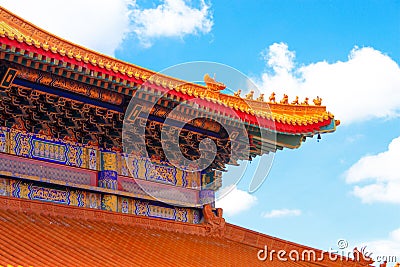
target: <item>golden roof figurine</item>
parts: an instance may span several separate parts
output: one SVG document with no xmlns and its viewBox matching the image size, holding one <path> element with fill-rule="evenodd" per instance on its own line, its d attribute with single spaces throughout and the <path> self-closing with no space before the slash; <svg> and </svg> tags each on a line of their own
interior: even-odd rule
<svg viewBox="0 0 400 267">
<path fill-rule="evenodd" d="M 226 88 L 226 85 L 220 82 L 217 82 L 215 78 L 215 74 L 214 73 L 214 78 L 211 78 L 208 73 L 204 75 L 204 81 L 206 84 L 207 89 L 218 92 Z"/>
</svg>

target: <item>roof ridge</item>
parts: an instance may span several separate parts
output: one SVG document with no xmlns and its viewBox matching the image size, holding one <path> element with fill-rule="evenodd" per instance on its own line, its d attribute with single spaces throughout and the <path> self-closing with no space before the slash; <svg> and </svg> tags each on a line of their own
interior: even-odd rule
<svg viewBox="0 0 400 267">
<path fill-rule="evenodd" d="M 73 60 L 83 64 L 89 69 L 93 68 L 98 69 L 103 72 L 130 82 L 134 80 L 142 82 L 147 82 L 155 86 L 173 90 L 179 93 L 213 102 L 251 115 L 260 117 L 264 119 L 274 119 L 271 113 L 275 112 L 288 115 L 295 113 L 315 115 L 320 114 L 327 115 L 326 107 L 321 105 L 320 101 L 314 105 L 304 104 L 303 102 L 295 104 L 288 102 L 262 101 L 251 97 L 241 98 L 243 97 L 212 91 L 206 86 L 166 75 L 145 68 L 92 50 L 57 36 L 37 26 L 0 6 L 0 17 L 7 27 L 0 27 L 0 37 L 6 37 L 11 40 L 26 44 L 35 48 L 43 50 L 51 56 L 49 57 L 54 57 L 58 54 L 67 60 Z M 301 124 L 301 120 L 295 120 L 291 123 Z M 13 29 L 7 29 L 13 26 Z"/>
<path fill-rule="evenodd" d="M 193 83 L 173 77 L 158 73 L 158 72 L 148 69 L 126 61 L 113 57 L 91 49 L 65 39 L 54 34 L 32 23 L 1 6 L 0 7 L 0 17 L 6 22 L 12 23 L 13 27 L 18 26 L 19 27 L 12 30 L 15 30 L 21 34 L 27 34 L 30 38 L 34 33 L 36 38 L 38 34 L 45 34 L 39 40 L 38 46 L 41 47 L 45 46 L 49 49 L 54 53 L 60 52 L 64 45 L 70 46 L 76 49 L 78 53 L 74 53 L 73 57 L 78 56 L 79 59 L 84 60 L 84 55 L 93 56 L 98 56 L 102 59 L 109 60 L 104 63 L 104 67 L 107 63 L 117 63 L 125 65 L 125 67 L 132 67 L 138 70 L 146 72 L 151 76 L 155 75 L 170 79 L 187 84 L 194 85 L 206 89 L 206 87 L 198 84 Z M 89 60 L 92 65 L 100 64 L 100 60 L 93 61 L 90 57 Z M 56 50 L 52 50 L 52 45 L 54 45 L 57 44 L 62 47 L 53 46 Z M 29 27 L 32 29 L 23 29 L 23 27 Z M 45 39 L 44 43 L 40 42 L 42 38 L 44 41 Z M 23 39 L 20 41 L 28 41 Z M 66 53 L 69 51 L 65 51 Z"/>
</svg>

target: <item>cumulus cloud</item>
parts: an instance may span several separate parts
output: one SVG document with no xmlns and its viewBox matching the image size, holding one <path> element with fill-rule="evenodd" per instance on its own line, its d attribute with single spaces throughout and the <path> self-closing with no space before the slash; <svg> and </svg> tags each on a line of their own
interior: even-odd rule
<svg viewBox="0 0 400 267">
<path fill-rule="evenodd" d="M 288 45 L 284 43 L 274 43 L 266 50 L 261 53 L 264 59 L 267 63 L 269 67 L 270 67 L 278 74 L 284 73 L 286 72 L 290 72 L 294 67 L 295 52 L 288 49 Z"/>
<path fill-rule="evenodd" d="M 238 214 L 253 207 L 257 202 L 257 198 L 245 191 L 238 189 L 236 185 L 232 185 L 220 190 L 219 194 L 222 198 L 218 198 L 216 202 L 216 206 L 223 208 L 224 213 L 228 216 L 233 216 Z"/>
<path fill-rule="evenodd" d="M 364 203 L 381 202 L 387 202 L 400 204 L 400 142 L 400 137 L 399 137 L 392 140 L 388 147 L 387 151 L 374 155 L 368 155 L 363 157 L 346 171 L 346 182 L 352 184 L 358 184 L 362 183 L 362 185 L 354 185 L 353 194 L 360 198 Z"/>
<path fill-rule="evenodd" d="M 255 78 L 261 90 L 268 96 L 272 91 L 277 93 L 278 99 L 283 93 L 287 93 L 292 100 L 298 95 L 302 98 L 307 97 L 313 98 L 319 96 L 323 98 L 323 104 L 345 124 L 362 121 L 374 118 L 385 118 L 399 116 L 400 106 L 400 66 L 388 56 L 371 47 L 355 48 L 350 51 L 347 60 L 330 63 L 323 61 L 317 62 L 307 65 L 298 65 L 295 61 L 295 52 L 289 50 L 288 45 L 284 43 L 274 43 L 261 53 L 268 67 L 259 79 Z"/>
<path fill-rule="evenodd" d="M 27 0 L 0 0 L 0 4 L 7 9 L 38 26 L 65 39 L 103 53 L 109 55 L 114 55 L 115 50 L 119 47 L 123 39 L 129 28 L 129 13 L 127 0 L 61 0 L 57 1 L 49 0 L 37 0 L 33 1 Z"/>
<path fill-rule="evenodd" d="M 278 209 L 280 210 L 275 209 L 268 212 L 262 214 L 262 217 L 267 218 L 280 218 L 285 217 L 300 216 L 302 212 L 298 209 Z"/>
<path fill-rule="evenodd" d="M 183 0 L 164 0 L 155 8 L 144 9 L 139 6 L 135 0 L 60 0 L 56 1 L 50 0 L 0 0 L 0 5 L 5 8 L 38 26 L 58 36 L 88 48 L 113 56 L 124 40 L 131 33 L 135 34 L 144 47 L 150 47 L 156 37 L 181 37 L 190 34 L 210 33 L 213 23 L 210 5 L 201 0 L 199 8 L 193 7 Z"/>
<path fill-rule="evenodd" d="M 164 0 L 156 8 L 142 9 L 134 3 L 132 11 L 131 18 L 133 25 L 132 29 L 138 38 L 145 47 L 148 47 L 152 45 L 154 39 L 162 37 L 178 37 L 180 38 L 186 35 L 204 33 L 209 33 L 213 25 L 212 13 L 209 5 L 202 0 L 199 8 L 193 7 L 183 0 Z"/>
</svg>

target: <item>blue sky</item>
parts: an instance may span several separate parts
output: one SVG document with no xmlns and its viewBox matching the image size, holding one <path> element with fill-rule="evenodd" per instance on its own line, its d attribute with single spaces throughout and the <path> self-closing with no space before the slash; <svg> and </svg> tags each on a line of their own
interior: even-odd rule
<svg viewBox="0 0 400 267">
<path fill-rule="evenodd" d="M 310 138 L 300 149 L 279 151 L 276 156 L 269 176 L 260 189 L 252 195 L 246 192 L 249 177 L 245 177 L 225 203 L 226 219 L 230 222 L 271 235 L 326 250 L 336 247 L 337 239 L 345 238 L 351 248 L 364 244 L 376 255 L 397 255 L 400 262 L 400 141 L 400 134 L 400 1 L 296 1 L 292 0 L 248 1 L 242 0 L 220 1 L 193 1 L 173 0 L 163 1 L 91 0 L 83 1 L 71 0 L 60 9 L 51 1 L 0 0 L 0 4 L 44 28 L 74 42 L 144 67 L 158 71 L 177 64 L 197 60 L 218 62 L 232 66 L 252 78 L 267 96 L 274 90 L 279 96 L 287 91 L 291 99 L 296 95 L 313 97 L 320 95 L 329 109 L 342 123 L 336 133 L 324 135 L 320 142 Z M 235 211 L 232 198 L 241 199 L 241 209 Z M 45 15 L 37 10 L 42 4 L 50 7 Z"/>
</svg>

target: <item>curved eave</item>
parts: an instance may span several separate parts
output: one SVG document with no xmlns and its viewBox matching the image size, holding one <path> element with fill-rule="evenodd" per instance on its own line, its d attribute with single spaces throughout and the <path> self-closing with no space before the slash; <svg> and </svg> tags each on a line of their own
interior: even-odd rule
<svg viewBox="0 0 400 267">
<path fill-rule="evenodd" d="M 184 100 L 195 98 L 201 99 L 204 106 L 222 114 L 229 114 L 229 111 L 234 110 L 243 122 L 288 134 L 302 134 L 306 135 L 334 131 L 332 128 L 323 129 L 335 121 L 333 115 L 326 111 L 325 106 L 278 104 L 245 99 L 216 92 L 212 92 L 203 86 L 156 73 L 147 69 L 106 56 L 75 44 L 58 37 L 32 24 L 0 7 L 0 36 L 1 52 L 6 53 L 11 53 L 16 56 L 65 69 L 82 73 L 93 78 L 92 73 L 97 73 L 95 78 L 118 83 L 131 89 L 127 91 L 132 93 L 139 86 L 145 86 L 157 90 L 166 91 L 170 95 L 178 96 Z M 30 36 L 33 31 L 35 36 Z"/>
</svg>

